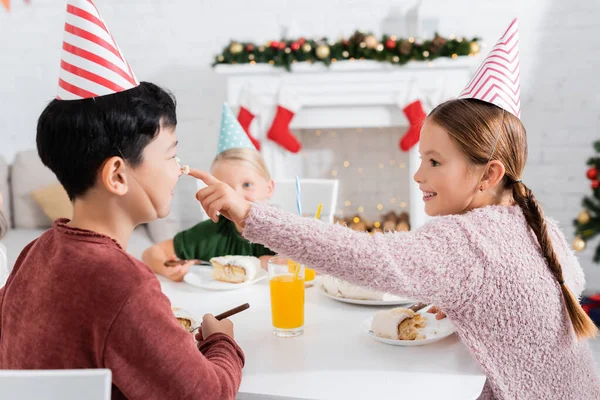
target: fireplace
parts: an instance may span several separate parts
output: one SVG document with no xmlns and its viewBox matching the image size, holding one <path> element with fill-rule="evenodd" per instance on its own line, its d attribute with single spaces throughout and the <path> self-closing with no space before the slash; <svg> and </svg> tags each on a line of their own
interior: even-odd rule
<svg viewBox="0 0 600 400">
<path fill-rule="evenodd" d="M 349 61 L 337 62 L 328 68 L 322 65 L 296 64 L 291 73 L 268 65 L 219 65 L 215 71 L 227 78 L 227 100 L 232 108 L 238 107 L 241 94 L 245 91 L 260 99 L 261 106 L 251 128 L 252 134 L 261 141 L 263 157 L 275 179 L 294 178 L 297 174 L 304 178 L 340 179 L 340 192 L 336 215 L 340 218 L 382 223 L 386 214 L 392 210 L 399 216 L 408 214 L 412 229 L 420 226 L 428 219 L 424 213 L 421 193 L 412 178 L 420 162 L 416 145 L 407 154 L 400 151 L 398 142 L 408 124 L 400 107 L 415 96 L 421 100 L 427 110 L 459 93 L 479 64 L 477 57 L 460 57 L 456 59 L 441 59 L 431 62 L 416 62 L 400 67 L 368 61 Z M 301 107 L 292 121 L 291 129 L 304 145 L 299 154 L 292 154 L 266 139 L 266 133 L 272 120 L 280 90 L 286 90 L 297 96 Z"/>
</svg>

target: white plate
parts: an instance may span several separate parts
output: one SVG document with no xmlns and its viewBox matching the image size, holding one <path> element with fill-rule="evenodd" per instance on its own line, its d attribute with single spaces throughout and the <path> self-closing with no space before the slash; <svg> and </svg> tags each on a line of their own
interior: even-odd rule
<svg viewBox="0 0 600 400">
<path fill-rule="evenodd" d="M 333 295 L 327 292 L 322 285 L 319 288 L 321 293 L 330 298 L 342 302 L 352 304 L 360 305 L 377 306 L 400 305 L 404 305 L 408 304 L 415 303 L 415 301 L 409 299 L 387 300 L 388 301 L 380 300 L 366 300 L 352 299 Z"/>
<path fill-rule="evenodd" d="M 258 282 L 266 278 L 268 274 L 265 270 L 261 268 L 254 279 L 241 283 L 236 284 L 218 281 L 212 278 L 212 267 L 204 266 L 192 266 L 184 277 L 184 281 L 190 284 L 201 288 L 213 290 L 236 290 Z"/>
<path fill-rule="evenodd" d="M 373 317 L 368 318 L 361 323 L 361 327 L 363 331 L 377 341 L 387 344 L 396 346 L 413 347 L 431 344 L 442 340 L 452 335 L 455 331 L 455 329 L 451 321 L 447 318 L 438 321 L 433 313 L 426 313 L 427 308 L 420 310 L 418 313 L 422 314 L 427 320 L 426 326 L 423 331 L 425 332 L 426 338 L 419 340 L 397 340 L 382 338 L 375 335 L 371 328 Z"/>
</svg>

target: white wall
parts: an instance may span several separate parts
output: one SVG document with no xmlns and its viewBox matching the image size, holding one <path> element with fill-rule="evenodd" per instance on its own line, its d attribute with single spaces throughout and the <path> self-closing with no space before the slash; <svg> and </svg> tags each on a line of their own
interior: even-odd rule
<svg viewBox="0 0 600 400">
<path fill-rule="evenodd" d="M 507 1 L 423 0 L 422 16 L 440 18 L 440 33 L 483 37 L 490 47 L 514 15 L 520 17 L 522 72 L 522 119 L 529 132 L 530 158 L 524 179 L 544 204 L 546 212 L 560 221 L 568 235 L 572 235 L 571 219 L 579 212 L 581 197 L 589 192 L 585 161 L 592 153 L 591 142 L 600 136 L 600 81 L 596 75 L 600 62 L 600 2 L 577 0 L 566 2 L 559 0 Z M 360 28 L 378 32 L 380 23 L 393 5 L 409 2 L 377 0 L 307 0 L 300 2 L 285 0 L 241 1 L 143 0 L 96 0 L 97 6 L 139 78 L 155 82 L 172 90 L 178 98 L 179 133 L 182 159 L 202 168 L 208 167 L 215 151 L 221 103 L 224 99 L 223 80 L 211 71 L 209 66 L 214 54 L 231 39 L 263 41 L 279 37 L 280 25 L 290 26 L 290 35 L 327 35 L 333 38 Z M 13 10 L 10 14 L 0 11 L 0 155 L 10 161 L 17 150 L 34 148 L 36 119 L 44 106 L 55 94 L 64 19 L 64 2 L 57 0 L 36 0 L 27 5 L 21 0 L 13 0 Z M 175 211 L 184 221 L 189 226 L 199 214 L 192 199 L 193 183 L 182 181 Z M 585 252 L 581 257 L 592 286 L 600 290 L 600 267 L 590 264 L 591 252 Z"/>
</svg>

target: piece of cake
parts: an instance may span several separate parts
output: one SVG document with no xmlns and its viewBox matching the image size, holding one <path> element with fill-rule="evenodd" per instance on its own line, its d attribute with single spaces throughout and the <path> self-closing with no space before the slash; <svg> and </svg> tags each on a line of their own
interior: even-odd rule
<svg viewBox="0 0 600 400">
<path fill-rule="evenodd" d="M 396 308 L 389 310 L 383 310 L 376 313 L 371 324 L 371 329 L 376 336 L 383 338 L 397 340 L 418 340 L 425 339 L 425 335 L 421 331 L 426 325 L 426 319 L 420 314 L 405 308 Z"/>
<path fill-rule="evenodd" d="M 225 256 L 221 257 L 213 257 L 210 261 L 213 266 L 212 277 L 218 281 L 230 283 L 242 283 L 255 278 L 260 270 L 261 266 L 261 262 L 258 258 L 250 256 Z"/>
<path fill-rule="evenodd" d="M 322 284 L 325 291 L 330 294 L 339 297 L 357 300 L 386 301 L 399 301 L 400 297 L 364 288 L 333 277 L 328 275 L 322 275 Z"/>
<path fill-rule="evenodd" d="M 194 319 L 190 314 L 190 313 L 182 309 L 178 308 L 172 308 L 173 313 L 176 318 L 181 326 L 188 332 L 192 332 L 193 326 L 195 324 Z"/>
</svg>

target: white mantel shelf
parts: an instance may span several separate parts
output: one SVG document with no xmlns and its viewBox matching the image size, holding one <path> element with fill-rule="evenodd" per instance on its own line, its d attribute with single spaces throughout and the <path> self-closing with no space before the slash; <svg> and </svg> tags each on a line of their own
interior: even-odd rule
<svg viewBox="0 0 600 400">
<path fill-rule="evenodd" d="M 252 134 L 262 142 L 262 153 L 269 169 L 275 179 L 291 178 L 302 173 L 302 157 L 288 153 L 266 138 L 276 107 L 279 92 L 294 93 L 301 107 L 292 120 L 291 129 L 366 128 L 407 126 L 407 121 L 402 111 L 403 107 L 416 99 L 421 99 L 426 112 L 444 101 L 457 96 L 473 74 L 480 63 L 479 57 L 464 56 L 456 59 L 442 58 L 429 62 L 410 62 L 401 66 L 369 60 L 339 61 L 328 67 L 322 64 L 294 63 L 290 73 L 283 68 L 265 64 L 217 65 L 214 70 L 217 74 L 224 76 L 227 82 L 227 102 L 234 108 L 238 107 L 242 93 L 248 92 L 262 104 L 251 127 Z M 407 182 L 410 192 L 409 207 L 412 228 L 420 226 L 428 219 L 424 213 L 422 195 L 415 182 Z M 410 153 L 409 169 L 411 177 L 418 167 L 419 157 L 415 146 Z"/>
</svg>

